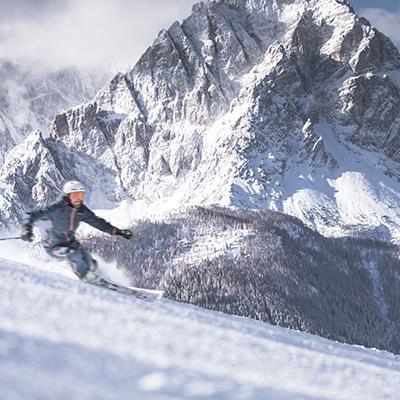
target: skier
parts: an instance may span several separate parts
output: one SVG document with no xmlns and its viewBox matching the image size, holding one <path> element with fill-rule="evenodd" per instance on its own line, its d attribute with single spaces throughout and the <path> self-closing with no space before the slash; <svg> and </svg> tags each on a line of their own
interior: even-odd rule
<svg viewBox="0 0 400 400">
<path fill-rule="evenodd" d="M 75 232 L 80 222 L 84 222 L 104 232 L 114 235 L 119 235 L 129 240 L 132 236 L 131 230 L 118 229 L 103 219 L 98 217 L 83 203 L 85 191 L 84 187 L 79 181 L 70 181 L 64 184 L 62 198 L 58 201 L 44 208 L 32 211 L 23 225 L 23 230 L 20 238 L 26 241 L 33 241 L 33 224 L 39 220 L 49 220 L 52 225 L 47 231 L 47 236 L 44 242 L 44 246 L 48 254 L 59 259 L 67 259 L 74 273 L 82 280 L 88 280 L 96 278 L 97 261 L 93 259 L 87 250 L 82 247 L 75 237 Z"/>
</svg>

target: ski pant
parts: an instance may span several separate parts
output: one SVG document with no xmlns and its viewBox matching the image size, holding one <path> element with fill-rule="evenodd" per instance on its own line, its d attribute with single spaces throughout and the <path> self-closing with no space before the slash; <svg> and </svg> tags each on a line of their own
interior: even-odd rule
<svg viewBox="0 0 400 400">
<path fill-rule="evenodd" d="M 74 242 L 69 245 L 62 245 L 51 247 L 46 247 L 47 253 L 51 256 L 58 259 L 66 259 L 74 273 L 81 279 L 85 277 L 89 270 L 94 271 L 97 267 L 97 261 L 91 257 L 90 253 L 86 249 L 82 248 L 79 242 Z"/>
</svg>

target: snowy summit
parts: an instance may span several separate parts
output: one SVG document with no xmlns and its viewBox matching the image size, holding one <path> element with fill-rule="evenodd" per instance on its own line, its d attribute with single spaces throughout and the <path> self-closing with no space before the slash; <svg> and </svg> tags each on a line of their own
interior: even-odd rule
<svg viewBox="0 0 400 400">
<path fill-rule="evenodd" d="M 108 207 L 124 199 L 168 202 L 171 206 L 215 204 L 276 210 L 298 217 L 311 227 L 327 235 L 342 235 L 354 231 L 381 231 L 389 238 L 397 238 L 399 194 L 398 137 L 400 111 L 399 78 L 400 54 L 391 41 L 362 18 L 358 17 L 346 2 L 333 0 L 313 0 L 235 1 L 222 0 L 196 4 L 189 18 L 162 31 L 131 71 L 119 74 L 88 103 L 58 115 L 54 120 L 50 138 L 44 140 L 37 132 L 9 154 L 0 172 L 2 193 L 1 209 L 2 221 L 21 217 L 22 201 L 26 207 L 46 202 L 59 187 L 60 177 L 76 178 L 93 189 L 92 206 Z M 16 183 L 12 177 L 23 174 L 24 180 Z M 44 163 L 46 167 L 32 170 L 31 166 Z M 100 186 L 108 188 L 99 193 L 94 190 Z M 17 191 L 27 194 L 16 199 Z M 61 156 L 69 162 L 57 161 Z M 76 165 L 72 172 L 69 165 Z"/>
</svg>

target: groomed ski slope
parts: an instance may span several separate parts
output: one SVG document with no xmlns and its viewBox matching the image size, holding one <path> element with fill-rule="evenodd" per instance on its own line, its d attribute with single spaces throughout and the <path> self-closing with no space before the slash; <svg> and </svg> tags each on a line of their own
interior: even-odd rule
<svg viewBox="0 0 400 400">
<path fill-rule="evenodd" d="M 0 398 L 4 400 L 107 399 L 159 400 L 196 399 L 234 400 L 239 399 L 281 400 L 318 399 L 400 399 L 400 357 L 388 353 L 337 343 L 318 337 L 243 318 L 234 317 L 166 300 L 153 304 L 82 283 L 63 265 L 51 262 L 38 265 L 33 256 L 28 267 L 26 257 L 13 250 L 11 261 L 4 247 L 0 247 L 0 263 Z M 19 257 L 24 263 L 15 261 Z"/>
</svg>

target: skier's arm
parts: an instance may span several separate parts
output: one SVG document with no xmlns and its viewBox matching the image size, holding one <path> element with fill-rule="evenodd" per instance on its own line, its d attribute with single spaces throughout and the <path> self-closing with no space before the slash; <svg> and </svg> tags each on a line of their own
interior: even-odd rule
<svg viewBox="0 0 400 400">
<path fill-rule="evenodd" d="M 122 236 L 127 239 L 130 239 L 132 235 L 132 232 L 128 230 L 121 230 L 115 227 L 108 222 L 101 218 L 95 215 L 91 210 L 86 207 L 84 207 L 83 213 L 83 217 L 82 221 L 87 223 L 95 228 L 112 235 L 118 235 Z"/>
<path fill-rule="evenodd" d="M 82 221 L 85 222 L 95 228 L 112 235 L 116 235 L 117 233 L 117 228 L 112 225 L 104 219 L 97 216 L 89 209 L 86 207 L 84 207 L 83 212 L 83 216 Z"/>
<path fill-rule="evenodd" d="M 38 209 L 32 211 L 27 213 L 28 214 L 27 218 L 25 218 L 24 222 L 24 226 L 28 225 L 31 226 L 37 221 L 42 220 L 47 220 L 51 219 L 51 214 L 56 211 L 60 208 L 62 207 L 62 202 L 58 201 L 51 204 L 49 206 Z"/>
<path fill-rule="evenodd" d="M 28 217 L 24 220 L 24 225 L 28 225 L 33 226 L 34 223 L 39 220 L 47 220 L 49 217 L 50 208 L 44 208 L 40 209 L 37 209 L 32 211 L 28 213 Z"/>
<path fill-rule="evenodd" d="M 36 221 L 41 220 L 45 220 L 49 219 L 49 215 L 51 211 L 56 205 L 53 204 L 52 206 L 34 210 L 28 213 L 28 215 L 25 219 L 22 228 L 21 239 L 27 241 L 33 241 L 33 225 Z"/>
</svg>

